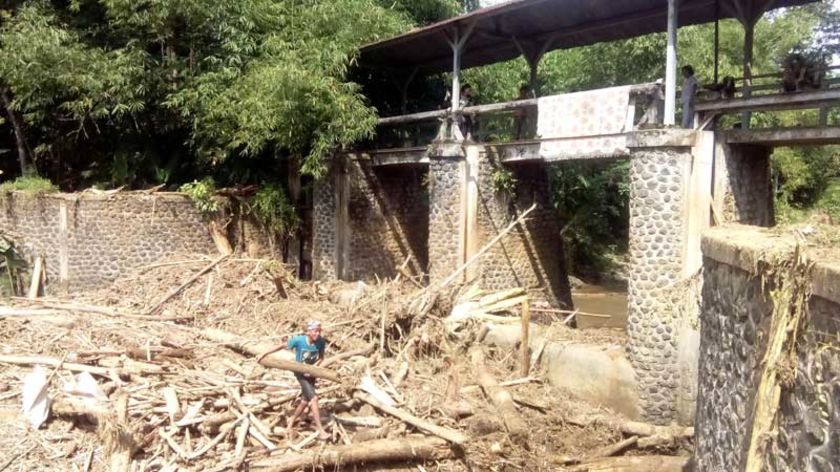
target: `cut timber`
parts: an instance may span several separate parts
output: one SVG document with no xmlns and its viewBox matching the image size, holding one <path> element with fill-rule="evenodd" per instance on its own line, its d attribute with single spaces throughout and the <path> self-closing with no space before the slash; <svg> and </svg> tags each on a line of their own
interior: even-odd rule
<svg viewBox="0 0 840 472">
<path fill-rule="evenodd" d="M 42 306 L 46 308 L 74 312 L 92 313 L 106 316 L 115 317 L 138 320 L 159 321 L 176 321 L 180 320 L 191 319 L 191 316 L 166 317 L 145 315 L 136 314 L 118 311 L 106 307 L 77 303 L 62 302 L 38 299 L 34 300 L 15 298 L 13 300 L 19 300 Z"/>
<path fill-rule="evenodd" d="M 524 377 L 528 376 L 530 369 L 529 335 L 530 317 L 530 303 L 527 298 L 522 304 L 520 355 L 520 375 Z"/>
<path fill-rule="evenodd" d="M 515 407 L 513 399 L 509 392 L 499 385 L 495 378 L 490 374 L 485 362 L 485 356 L 483 350 L 479 347 L 473 347 L 470 351 L 470 358 L 473 365 L 474 374 L 482 389 L 497 409 L 507 430 L 514 442 L 521 444 L 527 443 L 528 439 L 528 426 L 519 414 Z"/>
<path fill-rule="evenodd" d="M 203 275 L 211 270 L 220 263 L 229 257 L 229 255 L 222 255 L 222 256 L 213 261 L 191 277 L 185 282 L 162 298 L 160 301 L 147 311 L 147 315 L 151 315 L 155 313 L 169 300 L 177 295 L 186 288 L 197 280 Z"/>
<path fill-rule="evenodd" d="M 664 426 L 658 426 L 646 423 L 631 421 L 617 420 L 605 417 L 592 417 L 582 418 L 570 417 L 563 420 L 566 422 L 580 426 L 586 427 L 595 424 L 603 424 L 629 435 L 633 435 L 642 437 L 657 436 L 677 439 L 682 438 L 690 438 L 694 436 L 694 427 Z"/>
<path fill-rule="evenodd" d="M 19 365 L 43 365 L 75 372 L 84 372 L 105 377 L 110 377 L 113 372 L 120 373 L 117 369 L 113 369 L 88 365 L 62 362 L 62 359 L 40 356 L 24 356 L 0 355 L 0 363 Z"/>
<path fill-rule="evenodd" d="M 27 298 L 32 299 L 36 299 L 39 294 L 41 284 L 42 274 L 44 267 L 44 260 L 41 256 L 37 256 L 33 265 L 33 269 L 31 281 L 28 293 Z"/>
<path fill-rule="evenodd" d="M 233 254 L 233 249 L 227 237 L 222 229 L 216 221 L 211 221 L 209 224 L 209 231 L 216 247 L 220 254 L 224 256 L 228 256 Z"/>
<path fill-rule="evenodd" d="M 265 470 L 273 472 L 286 472 L 324 468 L 330 470 L 335 469 L 339 470 L 345 466 L 356 464 L 366 464 L 378 462 L 407 461 L 431 461 L 451 458 L 455 455 L 446 442 L 436 438 L 411 437 L 411 438 L 391 440 L 389 439 L 370 441 L 352 445 L 333 447 L 298 453 L 287 453 L 280 457 L 258 461 L 252 464 L 255 470 Z"/>
<path fill-rule="evenodd" d="M 376 408 L 401 420 L 402 421 L 423 431 L 437 436 L 455 444 L 462 445 L 470 439 L 458 431 L 436 425 L 394 407 L 390 407 L 379 402 L 367 394 L 357 392 L 355 397 L 368 404 Z"/>
<path fill-rule="evenodd" d="M 608 457 L 565 469 L 570 472 L 680 472 L 684 471 L 689 461 L 689 457 L 685 456 L 640 456 L 638 457 Z"/>
<path fill-rule="evenodd" d="M 30 309 L 26 308 L 18 308 L 14 307 L 0 306 L 0 318 L 7 317 L 30 317 L 49 316 L 56 315 L 61 312 L 57 310 L 33 308 Z"/>
<path fill-rule="evenodd" d="M 272 368 L 276 368 L 304 374 L 308 374 L 314 377 L 329 380 L 333 382 L 340 382 L 340 376 L 334 371 L 321 367 L 314 366 L 285 359 L 276 353 L 264 357 L 261 361 L 261 365 Z M 223 344 L 233 349 L 248 353 L 254 356 L 258 356 L 268 351 L 273 348 L 272 344 L 253 342 L 232 334 L 221 330 L 209 328 L 201 331 L 201 335 L 212 341 Z"/>
<path fill-rule="evenodd" d="M 342 360 L 348 359 L 355 356 L 365 356 L 371 354 L 374 350 L 375 347 L 374 344 L 368 344 L 363 347 L 356 350 L 344 352 L 327 358 L 323 362 L 320 367 L 326 368 L 333 364 Z"/>
</svg>

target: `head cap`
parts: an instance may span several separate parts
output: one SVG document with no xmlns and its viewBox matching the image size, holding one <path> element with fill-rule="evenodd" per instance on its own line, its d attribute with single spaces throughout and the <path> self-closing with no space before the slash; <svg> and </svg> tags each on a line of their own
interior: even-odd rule
<svg viewBox="0 0 840 472">
<path fill-rule="evenodd" d="M 321 322 L 319 321 L 313 321 L 308 321 L 306 329 L 307 331 L 315 329 L 321 329 Z"/>
</svg>

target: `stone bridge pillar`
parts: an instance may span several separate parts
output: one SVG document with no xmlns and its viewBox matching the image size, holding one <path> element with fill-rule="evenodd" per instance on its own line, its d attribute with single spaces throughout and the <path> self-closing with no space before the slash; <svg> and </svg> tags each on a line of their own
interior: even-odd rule
<svg viewBox="0 0 840 472">
<path fill-rule="evenodd" d="M 714 202 L 715 210 L 722 222 L 747 224 L 756 226 L 769 227 L 775 224 L 773 189 L 770 174 L 770 159 L 772 148 L 765 146 L 741 144 L 727 144 L 722 136 L 718 136 L 716 144 Z"/>
<path fill-rule="evenodd" d="M 500 290 L 518 287 L 531 291 L 534 296 L 557 306 L 571 307 L 571 297 L 565 265 L 560 225 L 553 207 L 549 175 L 545 163 L 537 160 L 505 167 L 490 148 L 485 146 L 438 143 L 432 147 L 430 158 L 429 274 L 431 283 L 442 280 L 476 254 L 532 205 L 537 206 L 522 224 L 517 225 L 470 266 L 459 280 L 476 280 L 484 290 Z M 499 188 L 496 181 L 497 172 L 505 172 L 511 177 L 508 188 Z"/>
<path fill-rule="evenodd" d="M 698 249 L 691 246 L 703 228 L 693 226 L 692 219 L 709 218 L 710 178 L 711 161 L 693 157 L 698 154 L 697 137 L 691 130 L 653 130 L 632 134 L 627 141 L 631 151 L 629 245 L 631 264 L 629 283 L 628 318 L 629 356 L 637 375 L 644 418 L 663 425 L 675 421 L 688 424 L 693 420 L 698 348 L 697 324 L 699 292 L 699 275 L 686 272 L 686 265 Z M 705 210 L 693 206 L 692 183 L 698 187 L 698 194 L 705 197 Z"/>
<path fill-rule="evenodd" d="M 467 168 L 466 155 L 462 146 L 455 143 L 441 142 L 431 145 L 429 156 L 429 198 L 428 243 L 429 264 L 428 269 L 429 279 L 432 283 L 443 279 L 465 262 L 467 250 L 466 229 L 466 184 Z"/>
</svg>

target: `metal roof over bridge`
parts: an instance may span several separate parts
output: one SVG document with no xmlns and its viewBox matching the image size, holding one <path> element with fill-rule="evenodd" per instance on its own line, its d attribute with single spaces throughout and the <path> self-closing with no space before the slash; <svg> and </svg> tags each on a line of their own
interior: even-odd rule
<svg viewBox="0 0 840 472">
<path fill-rule="evenodd" d="M 565 49 L 667 31 L 668 0 L 514 0 L 499 5 L 482 9 L 408 32 L 402 35 L 365 46 L 361 49 L 360 64 L 367 67 L 415 70 L 426 74 L 452 71 L 452 42 L 457 36 L 470 35 L 463 49 L 461 68 L 469 68 L 513 59 L 523 54 L 536 56 L 553 49 Z M 712 22 L 719 18 L 737 18 L 743 22 L 754 21 L 769 9 L 802 5 L 819 0 L 681 0 L 678 9 L 678 22 L 680 26 Z"/>
</svg>

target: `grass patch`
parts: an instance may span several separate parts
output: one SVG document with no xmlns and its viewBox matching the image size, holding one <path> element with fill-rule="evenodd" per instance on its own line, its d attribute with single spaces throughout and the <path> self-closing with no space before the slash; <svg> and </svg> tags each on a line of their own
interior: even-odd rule
<svg viewBox="0 0 840 472">
<path fill-rule="evenodd" d="M 0 187 L 0 193 L 21 192 L 31 195 L 37 195 L 49 193 L 54 193 L 60 190 L 48 180 L 40 177 L 20 177 L 15 180 L 3 183 Z"/>
</svg>

